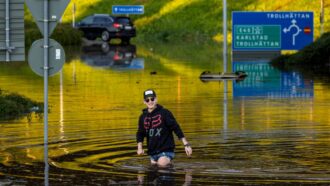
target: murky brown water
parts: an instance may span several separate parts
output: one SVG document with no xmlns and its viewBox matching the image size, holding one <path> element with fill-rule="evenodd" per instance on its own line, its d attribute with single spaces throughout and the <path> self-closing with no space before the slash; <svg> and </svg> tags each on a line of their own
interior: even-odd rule
<svg viewBox="0 0 330 186">
<path fill-rule="evenodd" d="M 201 82 L 198 76 L 205 70 L 216 72 L 222 71 L 221 50 L 216 44 L 178 45 L 155 44 L 151 45 L 140 44 L 127 47 L 118 46 L 88 47 L 79 52 L 73 49 L 65 49 L 69 58 L 62 72 L 49 78 L 49 142 L 48 146 L 49 168 L 44 166 L 43 120 L 34 114 L 30 119 L 26 117 L 13 121 L 1 121 L 0 126 L 0 185 L 43 185 L 45 180 L 51 185 L 135 185 L 139 182 L 152 185 L 237 185 L 241 184 L 260 185 L 270 184 L 307 185 L 313 184 L 322 185 L 330 185 L 330 85 L 317 80 L 305 79 L 302 74 L 281 72 L 262 62 L 235 62 L 227 65 L 235 70 L 244 70 L 250 75 L 242 82 Z M 158 94 L 159 102 L 173 112 L 193 147 L 193 158 L 187 158 L 179 141 L 174 166 L 164 170 L 151 167 L 147 156 L 140 157 L 136 155 L 135 135 L 137 126 L 137 119 L 143 108 L 142 99 L 142 91 L 150 87 L 155 89 Z M 43 78 L 33 74 L 26 63 L 4 64 L 0 63 L 0 89 L 19 93 L 35 100 L 43 101 Z"/>
</svg>

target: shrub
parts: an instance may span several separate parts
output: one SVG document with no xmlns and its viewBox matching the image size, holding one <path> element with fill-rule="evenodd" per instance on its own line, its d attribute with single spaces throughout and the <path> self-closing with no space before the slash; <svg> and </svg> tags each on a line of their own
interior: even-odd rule
<svg viewBox="0 0 330 186">
<path fill-rule="evenodd" d="M 12 119 L 17 118 L 23 115 L 28 114 L 32 112 L 41 113 L 43 112 L 43 103 L 37 102 L 23 96 L 19 95 L 15 93 L 5 94 L 0 89 L 0 118 L 1 120 L 8 119 Z"/>
<path fill-rule="evenodd" d="M 314 42 L 304 48 L 296 53 L 289 55 L 283 55 L 276 58 L 271 61 L 272 65 L 283 70 L 295 71 L 299 71 L 311 76 L 316 77 L 315 75 L 330 75 L 330 55 L 329 57 L 330 49 L 330 32 L 324 34 L 318 39 Z"/>
</svg>

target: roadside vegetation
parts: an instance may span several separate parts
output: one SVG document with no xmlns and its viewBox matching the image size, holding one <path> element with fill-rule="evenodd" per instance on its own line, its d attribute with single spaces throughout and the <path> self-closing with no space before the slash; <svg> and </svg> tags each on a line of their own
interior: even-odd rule
<svg viewBox="0 0 330 186">
<path fill-rule="evenodd" d="M 79 45 L 81 42 L 81 38 L 82 34 L 77 30 L 73 28 L 71 24 L 67 23 L 60 23 L 62 24 L 58 24 L 51 36 L 52 39 L 54 39 L 63 45 Z M 35 41 L 39 39 L 44 38 L 43 37 L 36 24 L 35 21 L 27 7 L 25 5 L 25 46 L 29 47 Z"/>
<path fill-rule="evenodd" d="M 222 0 L 162 0 L 158 1 L 134 0 L 113 0 L 109 1 L 99 0 L 91 0 L 87 1 L 71 0 L 71 1 L 63 16 L 62 23 L 58 25 L 51 37 L 57 40 L 63 45 L 74 45 L 80 43 L 80 37 L 79 32 L 72 28 L 73 12 L 73 5 L 75 5 L 75 20 L 78 21 L 91 14 L 100 13 L 112 14 L 112 5 L 144 5 L 145 11 L 143 15 L 130 15 L 137 27 L 137 36 L 136 40 L 146 42 L 155 40 L 169 42 L 180 42 L 207 41 L 214 40 L 218 42 L 222 42 Z M 231 11 L 314 11 L 314 36 L 320 37 L 320 23 L 319 19 L 320 11 L 320 1 L 301 0 L 297 1 L 287 0 L 275 1 L 253 0 L 241 0 L 239 1 L 227 1 L 228 11 L 228 20 L 231 20 Z M 25 19 L 27 34 L 28 44 L 36 38 L 41 37 L 32 17 L 27 9 Z M 330 31 L 330 26 L 329 21 L 330 15 L 330 11 L 325 11 L 325 20 L 324 31 Z M 324 6 L 326 10 L 330 8 L 330 1 L 326 1 Z M 231 21 L 228 21 L 229 34 L 228 38 L 230 42 Z"/>
<path fill-rule="evenodd" d="M 31 113 L 34 112 L 38 113 L 42 113 L 43 111 L 43 103 L 37 102 L 25 97 L 15 93 L 7 93 L 4 91 L 0 89 L 0 120 L 6 120 L 18 118 Z"/>
<path fill-rule="evenodd" d="M 291 54 L 286 54 L 272 60 L 271 63 L 274 66 L 282 70 L 289 71 L 299 71 L 310 77 L 327 77 L 328 82 L 329 81 L 328 77 L 330 77 L 330 32 L 327 32 L 318 39 L 313 43 L 305 47 L 297 53 Z"/>
</svg>

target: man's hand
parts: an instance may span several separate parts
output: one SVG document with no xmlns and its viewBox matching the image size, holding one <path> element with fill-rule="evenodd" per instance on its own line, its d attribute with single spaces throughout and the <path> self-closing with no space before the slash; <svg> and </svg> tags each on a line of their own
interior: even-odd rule
<svg viewBox="0 0 330 186">
<path fill-rule="evenodd" d="M 188 146 L 183 147 L 185 148 L 185 151 L 188 157 L 191 157 L 192 153 L 192 149 L 190 145 Z"/>
<path fill-rule="evenodd" d="M 143 146 L 142 142 L 139 142 L 137 145 L 137 154 L 139 155 L 143 155 L 144 153 Z"/>
<path fill-rule="evenodd" d="M 181 140 L 184 146 L 185 150 L 186 153 L 189 158 L 192 154 L 192 149 L 190 145 L 184 136 L 182 139 L 181 137 Z"/>
<path fill-rule="evenodd" d="M 144 150 L 142 148 L 138 148 L 137 153 L 139 155 L 143 155 L 144 154 Z"/>
</svg>

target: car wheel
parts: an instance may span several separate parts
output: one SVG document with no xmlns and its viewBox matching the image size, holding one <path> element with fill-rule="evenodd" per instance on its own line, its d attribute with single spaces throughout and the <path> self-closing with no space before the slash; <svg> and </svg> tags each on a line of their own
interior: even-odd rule
<svg viewBox="0 0 330 186">
<path fill-rule="evenodd" d="M 105 42 L 103 42 L 101 46 L 102 50 L 104 53 L 108 53 L 110 49 L 109 43 Z"/>
<path fill-rule="evenodd" d="M 102 40 L 105 41 L 109 41 L 110 39 L 110 35 L 108 31 L 103 31 L 101 35 Z"/>
</svg>

